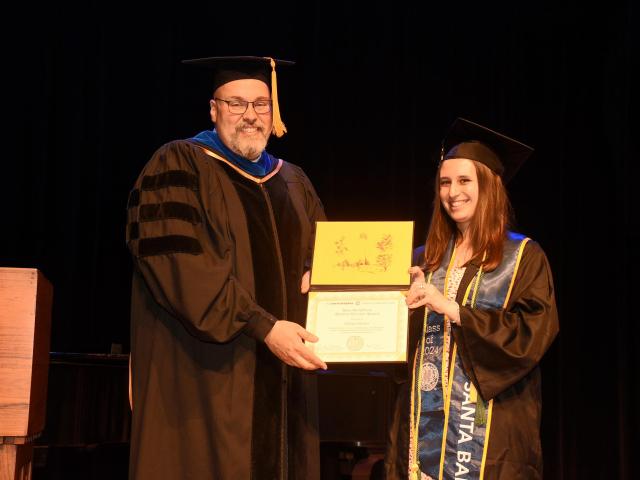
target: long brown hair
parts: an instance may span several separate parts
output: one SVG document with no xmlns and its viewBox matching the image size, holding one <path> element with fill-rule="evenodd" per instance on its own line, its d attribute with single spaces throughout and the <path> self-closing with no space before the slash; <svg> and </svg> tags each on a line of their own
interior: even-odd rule
<svg viewBox="0 0 640 480">
<path fill-rule="evenodd" d="M 502 260 L 504 240 L 512 219 L 512 210 L 505 187 L 500 177 L 480 162 L 473 161 L 477 172 L 479 192 L 477 206 L 468 228 L 470 244 L 474 254 L 470 261 L 478 264 L 482 264 L 485 271 L 494 270 Z M 450 240 L 453 236 L 457 245 L 462 239 L 462 234 L 457 228 L 456 224 L 447 213 L 443 206 L 439 196 L 441 163 L 438 169 L 435 181 L 433 208 L 433 212 L 425 247 L 425 262 L 424 267 L 426 271 L 434 271 L 440 266 Z"/>
</svg>

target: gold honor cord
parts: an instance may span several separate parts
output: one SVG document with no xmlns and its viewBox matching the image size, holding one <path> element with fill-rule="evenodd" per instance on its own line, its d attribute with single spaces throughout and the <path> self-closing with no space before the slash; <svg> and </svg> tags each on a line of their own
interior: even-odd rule
<svg viewBox="0 0 640 480">
<path fill-rule="evenodd" d="M 493 400 L 490 400 L 488 405 L 487 420 L 485 432 L 483 451 L 482 459 L 480 469 L 480 480 L 483 479 L 487 451 L 489 440 L 491 419 L 492 413 Z M 474 291 L 471 302 L 471 308 L 475 308 L 480 282 L 484 273 L 483 269 L 483 265 L 486 258 L 486 251 L 483 256 L 482 262 L 475 281 Z M 484 409 L 484 399 L 476 393 L 476 414 L 477 416 L 478 404 L 481 401 Z M 462 305 L 466 304 L 469 292 L 467 291 Z M 472 390 L 477 390 L 473 384 L 471 386 Z"/>
<path fill-rule="evenodd" d="M 450 319 L 444 314 L 444 330 L 442 370 L 441 374 L 443 379 L 449 378 L 450 367 L 449 360 L 449 355 L 451 339 L 450 330 Z M 455 259 L 457 252 L 457 246 L 454 245 L 451 257 L 446 273 L 444 281 L 443 292 L 444 297 L 447 298 L 448 290 L 449 278 L 454 265 L 455 265 Z M 443 399 L 445 403 L 445 412 L 446 410 L 447 394 L 449 383 L 446 385 L 443 384 Z M 445 432 L 446 430 L 446 422 L 445 424 Z"/>
<path fill-rule="evenodd" d="M 411 417 L 412 425 L 410 425 L 412 436 L 411 452 L 414 460 L 413 464 L 409 466 L 410 480 L 418 480 L 419 463 L 417 446 L 421 413 L 421 397 L 419 385 L 416 381 L 416 370 L 415 367 L 412 381 L 411 402 Z M 448 415 L 448 400 L 450 393 L 451 383 L 450 372 L 446 372 L 448 365 L 445 365 L 445 358 L 448 362 L 448 352 L 446 339 L 447 335 L 447 325 L 448 319 L 445 315 L 445 327 L 442 357 L 442 366 L 441 379 L 448 378 L 446 387 L 442 381 L 443 395 L 443 400 L 445 404 L 444 436 L 442 441 L 446 440 L 446 435 Z M 421 382 L 424 353 L 424 344 L 427 331 L 427 320 L 429 312 L 425 305 L 425 312 L 423 322 L 422 337 L 420 349 L 420 361 L 418 369 L 418 382 Z M 445 297 L 446 295 L 449 275 L 455 259 L 456 247 L 455 244 L 445 277 L 444 284 Z M 418 409 L 416 414 L 414 400 L 417 396 L 418 402 Z M 442 461 L 444 449 L 441 452 L 441 460 L 440 479 L 442 476 Z M 433 272 L 430 272 L 427 283 L 431 283 Z M 418 395 L 414 394 L 418 389 Z"/>
<path fill-rule="evenodd" d="M 418 450 L 417 446 L 418 442 L 418 434 L 421 406 L 421 388 L 417 388 L 416 379 L 415 359 L 419 357 L 417 354 L 414 361 L 411 395 L 411 412 L 410 427 L 411 431 L 410 460 L 413 452 L 413 464 L 409 465 L 410 480 L 418 480 L 418 471 L 419 467 Z M 428 309 L 425 305 L 425 311 L 423 321 L 422 337 L 421 339 L 418 372 L 418 381 L 421 382 L 423 364 L 425 339 L 427 328 Z M 427 284 L 431 283 L 433 272 L 429 272 Z M 416 396 L 418 404 L 417 415 L 415 408 L 415 400 Z M 416 388 L 419 390 L 418 395 L 415 394 Z"/>
<path fill-rule="evenodd" d="M 448 431 L 448 426 L 450 406 L 450 402 L 454 373 L 456 356 L 457 354 L 457 345 L 454 344 L 453 351 L 451 358 L 451 367 L 449 370 L 449 386 L 447 394 L 445 398 L 445 412 L 444 429 L 442 445 L 440 466 L 439 479 L 442 480 L 443 476 L 443 470 L 445 461 L 446 447 L 446 439 Z M 475 300 L 479 284 L 480 278 L 482 274 L 482 265 L 476 276 L 474 291 L 474 295 L 472 299 L 472 303 L 475 304 Z M 470 282 L 466 290 L 463 298 L 462 305 L 468 304 L 467 303 L 469 295 L 474 282 Z"/>
<path fill-rule="evenodd" d="M 442 358 L 442 378 L 448 378 L 446 388 L 443 384 L 444 420 L 443 435 L 441 449 L 441 454 L 439 475 L 439 479 L 442 480 L 443 473 L 444 459 L 446 447 L 446 439 L 448 431 L 448 425 L 451 391 L 453 376 L 452 377 L 453 369 L 451 365 L 455 360 L 455 346 L 450 363 L 449 359 L 450 337 L 450 319 L 444 314 L 444 336 Z M 457 246 L 454 245 L 452 254 L 445 277 L 443 292 L 444 297 L 447 298 L 450 272 L 455 262 L 455 258 L 457 251 Z"/>
<path fill-rule="evenodd" d="M 199 146 L 206 154 L 223 162 L 228 165 L 244 177 L 253 181 L 256 183 L 261 184 L 267 181 L 279 172 L 283 164 L 283 160 L 278 158 L 278 163 L 274 170 L 264 177 L 256 177 L 246 172 L 237 166 L 218 154 L 201 146 Z"/>
</svg>

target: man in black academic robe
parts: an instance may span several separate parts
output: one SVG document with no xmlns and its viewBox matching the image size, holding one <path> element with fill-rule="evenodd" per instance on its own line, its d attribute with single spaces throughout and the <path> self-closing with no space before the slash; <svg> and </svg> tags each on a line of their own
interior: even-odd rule
<svg viewBox="0 0 640 480">
<path fill-rule="evenodd" d="M 304 279 L 312 246 L 315 221 L 324 219 L 323 208 L 310 182 L 299 167 L 277 159 L 263 149 L 272 129 L 282 132 L 283 126 L 272 112 L 277 113 L 277 100 L 270 91 L 270 72 L 263 59 L 212 59 L 200 63 L 213 66 L 216 73 L 210 113 L 217 129 L 162 146 L 143 169 L 129 198 L 127 240 L 134 259 L 131 338 L 133 420 L 131 446 L 130 479 L 319 479 L 319 455 L 315 377 L 308 371 L 327 366 L 303 344 L 316 338 L 303 328 L 306 308 Z"/>
</svg>

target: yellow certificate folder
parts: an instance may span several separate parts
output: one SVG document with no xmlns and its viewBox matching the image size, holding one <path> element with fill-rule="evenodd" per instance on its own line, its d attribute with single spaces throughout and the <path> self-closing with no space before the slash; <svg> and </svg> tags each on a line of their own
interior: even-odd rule
<svg viewBox="0 0 640 480">
<path fill-rule="evenodd" d="M 307 343 L 308 347 L 327 363 L 390 363 L 407 361 L 407 338 L 408 310 L 403 292 L 409 288 L 413 235 L 413 222 L 317 222 L 307 317 L 306 329 L 320 337 L 318 343 Z"/>
<path fill-rule="evenodd" d="M 410 283 L 409 269 L 411 265 L 413 238 L 413 221 L 363 221 L 361 222 L 317 222 L 311 278 L 311 289 L 316 291 L 323 290 L 343 290 L 361 286 L 364 290 L 378 289 L 399 290 L 407 289 Z"/>
</svg>

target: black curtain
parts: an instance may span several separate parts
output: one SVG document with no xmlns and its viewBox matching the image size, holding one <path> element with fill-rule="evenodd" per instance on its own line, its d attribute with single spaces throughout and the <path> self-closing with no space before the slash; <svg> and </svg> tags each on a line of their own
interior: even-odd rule
<svg viewBox="0 0 640 480">
<path fill-rule="evenodd" d="M 4 155 L 2 182 L 3 227 L 0 243 L 0 266 L 40 268 L 55 286 L 52 350 L 68 352 L 108 352 L 115 343 L 128 352 L 130 261 L 124 243 L 125 205 L 129 188 L 154 150 L 164 142 L 190 136 L 211 126 L 208 115 L 209 81 L 206 72 L 179 64 L 181 59 L 218 55 L 266 55 L 298 61 L 297 66 L 279 71 L 281 109 L 290 134 L 270 142 L 270 151 L 303 167 L 316 186 L 331 220 L 415 220 L 417 245 L 425 240 L 433 194 L 433 177 L 440 138 L 454 118 L 460 115 L 496 129 L 536 147 L 536 152 L 509 186 L 518 221 L 517 229 L 538 241 L 548 254 L 554 272 L 561 318 L 561 334 L 543 361 L 544 397 L 543 438 L 547 479 L 632 478 L 635 437 L 640 423 L 634 403 L 638 380 L 638 323 L 629 301 L 638 289 L 637 155 L 632 151 L 631 115 L 638 83 L 631 73 L 638 59 L 637 8 L 629 1 L 603 2 L 590 6 L 578 1 L 538 2 L 353 2 L 345 0 L 294 4 L 267 2 L 252 4 L 183 1 L 169 5 L 88 1 L 78 5 L 19 6 L 3 19 Z"/>
</svg>

